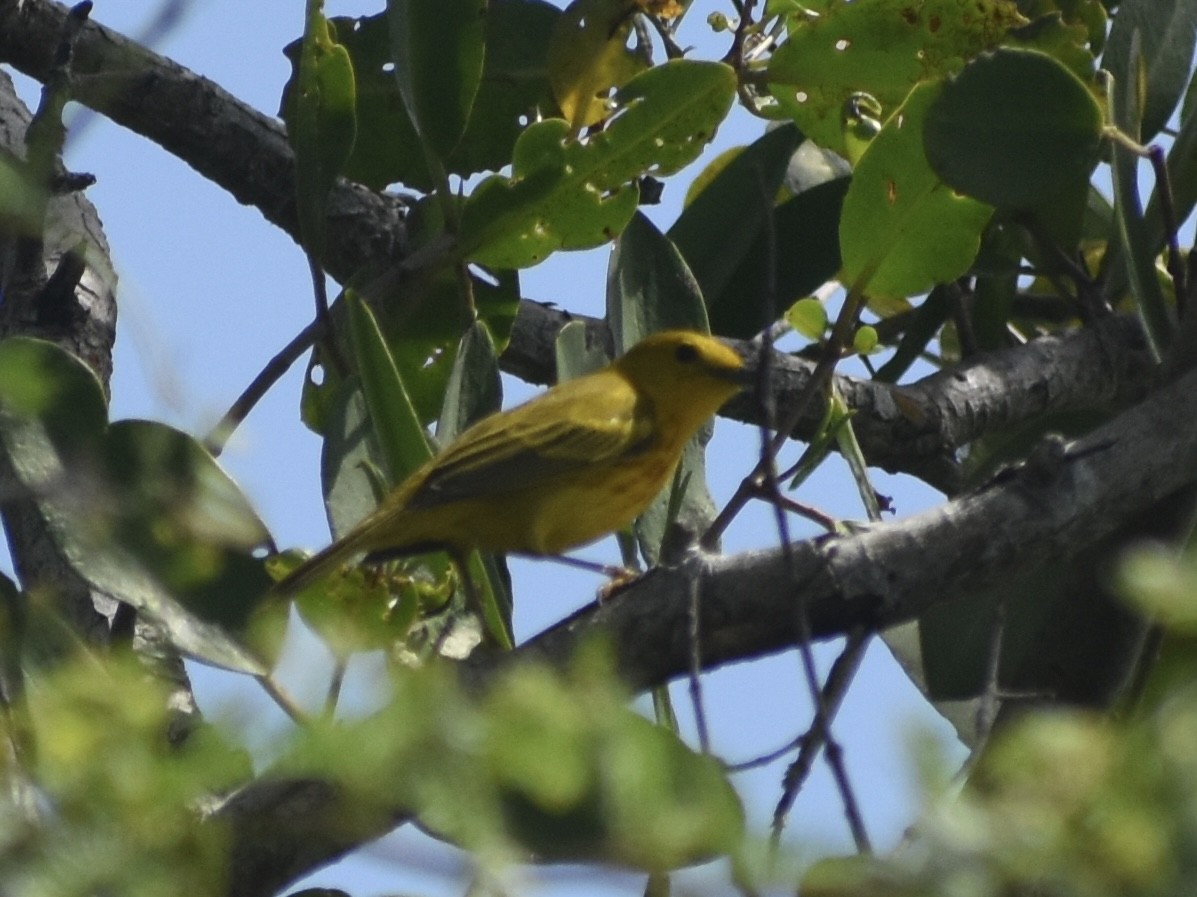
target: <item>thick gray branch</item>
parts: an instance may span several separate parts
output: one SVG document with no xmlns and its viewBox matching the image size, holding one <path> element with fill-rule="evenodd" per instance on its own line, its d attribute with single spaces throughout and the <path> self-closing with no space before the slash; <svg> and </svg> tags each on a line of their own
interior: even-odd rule
<svg viewBox="0 0 1197 897">
<path fill-rule="evenodd" d="M 952 495 L 962 486 L 958 451 L 986 434 L 1002 433 L 1024 423 L 1051 415 L 1082 410 L 1110 412 L 1143 397 L 1152 380 L 1152 360 L 1140 326 L 1135 319 L 1110 317 L 1091 327 L 1040 338 L 1023 346 L 979 356 L 910 384 L 898 386 L 837 375 L 838 389 L 854 412 L 853 425 L 869 464 L 887 471 L 909 473 Z M 505 368 L 531 382 L 550 382 L 553 378 L 553 336 L 567 321 L 582 320 L 593 332 L 595 341 L 611 343 L 605 322 L 524 301 L 504 362 Z M 778 416 L 782 418 L 808 385 L 815 364 L 786 354 L 774 356 L 774 392 L 778 397 Z M 753 425 L 760 423 L 759 405 L 747 393 L 731 401 L 722 414 Z M 816 404 L 791 433 L 797 440 L 809 440 L 819 426 L 823 409 Z M 753 360 L 751 345 L 739 342 L 738 349 Z"/>
</svg>

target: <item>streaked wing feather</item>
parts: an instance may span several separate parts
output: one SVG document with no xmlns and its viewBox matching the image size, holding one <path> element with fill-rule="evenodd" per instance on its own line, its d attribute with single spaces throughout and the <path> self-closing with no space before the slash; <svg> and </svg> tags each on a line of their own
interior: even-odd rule
<svg viewBox="0 0 1197 897">
<path fill-rule="evenodd" d="M 651 423 L 631 392 L 621 389 L 622 382 L 600 391 L 592 388 L 547 394 L 541 399 L 483 423 L 441 455 L 418 490 L 408 499 L 408 507 L 427 507 L 462 498 L 491 496 L 519 491 L 545 479 L 561 476 L 588 466 L 608 462 L 639 449 L 651 432 Z"/>
</svg>

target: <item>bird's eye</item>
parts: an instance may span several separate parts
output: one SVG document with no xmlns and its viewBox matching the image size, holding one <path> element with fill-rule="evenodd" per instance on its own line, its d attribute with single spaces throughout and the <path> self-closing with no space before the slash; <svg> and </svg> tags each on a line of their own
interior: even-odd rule
<svg viewBox="0 0 1197 897">
<path fill-rule="evenodd" d="M 695 346 L 688 344 L 681 344 L 676 349 L 675 356 L 677 360 L 682 363 L 693 363 L 698 357 L 698 352 Z"/>
</svg>

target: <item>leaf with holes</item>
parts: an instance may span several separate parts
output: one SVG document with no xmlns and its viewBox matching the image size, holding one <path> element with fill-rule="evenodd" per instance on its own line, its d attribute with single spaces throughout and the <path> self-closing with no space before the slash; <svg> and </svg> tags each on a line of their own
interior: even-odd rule
<svg viewBox="0 0 1197 897">
<path fill-rule="evenodd" d="M 846 195 L 840 223 L 840 239 L 844 282 L 864 290 L 871 299 L 897 298 L 923 293 L 937 283 L 949 281 L 967 272 L 979 249 L 981 233 L 993 212 L 990 206 L 954 192 L 933 173 L 923 152 L 923 121 L 928 109 L 939 94 L 941 85 L 930 83 L 916 88 L 902 107 L 890 119 L 862 156 Z"/>
<path fill-rule="evenodd" d="M 905 0 L 870 0 L 866 3 L 847 0 L 809 0 L 789 16 L 787 37 L 771 60 L 768 71 L 770 91 L 806 135 L 821 145 L 847 156 L 841 120 L 847 101 L 856 93 L 866 93 L 879 102 L 886 116 L 900 105 L 914 85 L 960 69 L 966 61 L 986 49 L 996 46 L 1012 27 L 1025 23 L 1016 3 L 1006 0 L 978 0 L 966 4 L 955 0 L 926 0 L 915 5 Z"/>
<path fill-rule="evenodd" d="M 478 186 L 463 208 L 459 253 L 469 260 L 498 268 L 522 268 L 538 263 L 554 250 L 595 248 L 621 232 L 636 208 L 639 191 L 629 183 L 643 174 L 670 175 L 692 161 L 711 139 L 734 99 L 736 80 L 731 68 L 721 64 L 675 60 L 650 70 L 633 79 L 616 97 L 618 109 L 605 130 L 580 141 L 571 137 L 569 123 L 559 118 L 538 122 L 522 134 L 515 148 L 512 177 L 495 175 Z"/>
</svg>

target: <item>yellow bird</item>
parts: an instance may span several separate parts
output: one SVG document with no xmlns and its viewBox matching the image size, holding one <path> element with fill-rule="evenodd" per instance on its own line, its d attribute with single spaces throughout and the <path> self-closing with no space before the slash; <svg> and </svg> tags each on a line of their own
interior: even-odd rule
<svg viewBox="0 0 1197 897">
<path fill-rule="evenodd" d="M 622 528 L 641 513 L 672 477 L 687 440 L 747 381 L 740 355 L 717 340 L 697 332 L 667 331 L 646 338 L 609 366 L 557 386 L 522 405 L 480 420 L 393 490 L 373 512 L 347 534 L 299 566 L 277 584 L 276 591 L 293 594 L 360 553 L 378 559 L 445 549 L 461 557 L 474 548 L 487 552 L 556 555 Z"/>
</svg>

